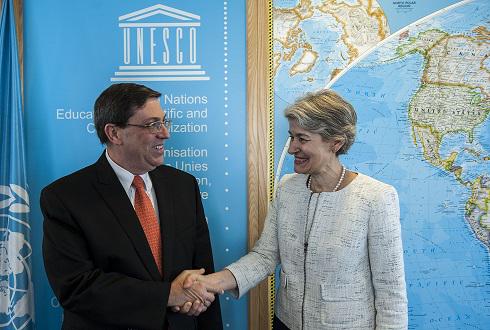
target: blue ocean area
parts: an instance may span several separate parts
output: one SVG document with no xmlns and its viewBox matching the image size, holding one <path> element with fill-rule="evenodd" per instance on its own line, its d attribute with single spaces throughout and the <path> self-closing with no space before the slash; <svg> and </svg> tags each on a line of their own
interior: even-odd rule
<svg viewBox="0 0 490 330">
<path fill-rule="evenodd" d="M 273 3 L 274 8 L 281 9 L 288 9 L 294 7 L 298 4 L 299 0 L 274 0 Z"/>
<path fill-rule="evenodd" d="M 356 141 L 349 153 L 345 158 L 351 162 L 354 168 L 359 168 L 364 164 L 374 173 L 382 173 L 384 165 L 377 160 L 382 159 L 387 163 L 394 161 L 400 157 L 398 138 L 392 138 L 398 136 L 405 141 L 411 143 L 411 127 L 406 126 L 408 119 L 408 107 L 411 96 L 416 92 L 420 83 L 422 60 L 421 56 L 411 56 L 399 61 L 394 61 L 381 65 L 371 65 L 367 67 L 363 66 L 363 62 L 376 64 L 371 57 L 377 56 L 373 54 L 341 77 L 338 81 L 333 84 L 332 88 L 352 103 L 358 114 L 357 134 Z M 406 75 L 406 71 L 417 72 L 413 75 Z M 397 82 L 394 86 L 389 81 Z"/>
<path fill-rule="evenodd" d="M 295 99 L 301 95 L 306 92 L 302 82 L 302 75 L 295 74 L 297 75 L 290 76 L 289 71 L 289 64 L 288 67 L 280 67 L 276 75 L 275 90 L 276 98 L 281 97 L 284 101 L 289 103 L 293 103 Z M 295 55 L 291 60 L 291 65 L 297 62 L 301 57 L 301 52 L 297 51 Z M 288 79 L 290 83 L 285 83 Z"/>
<path fill-rule="evenodd" d="M 479 126 L 475 129 L 474 133 L 475 141 L 480 144 L 482 149 L 486 151 L 486 155 L 489 156 L 490 154 L 490 133 L 489 135 L 490 129 L 490 113 L 489 113 L 485 121 Z"/>
<path fill-rule="evenodd" d="M 311 77 L 315 74 L 311 72 L 307 74 L 299 73 L 292 75 L 290 73 L 290 67 L 301 59 L 303 51 L 297 51 L 287 66 L 281 65 L 276 75 L 276 79 L 275 88 L 276 98 L 279 97 L 283 98 L 285 102 L 292 103 L 299 97 L 307 92 L 311 92 L 323 88 L 325 85 L 325 81 L 320 79 L 314 79 L 310 82 L 307 81 L 307 77 Z M 286 80 L 289 80 L 289 83 L 280 83 Z M 314 70 L 317 70 L 317 65 L 315 65 Z M 322 70 L 320 67 L 318 70 Z"/>
<path fill-rule="evenodd" d="M 439 153 L 442 159 L 446 158 L 453 152 L 460 152 L 466 147 L 474 147 L 469 143 L 468 138 L 468 134 L 464 133 L 452 133 L 450 134 L 446 134 L 443 138 L 440 145 Z"/>
<path fill-rule="evenodd" d="M 464 5 L 458 7 L 441 15 L 434 17 L 433 20 L 429 20 L 429 27 L 442 28 L 445 32 L 456 35 L 460 34 L 463 29 L 467 30 L 467 35 L 475 35 L 472 31 L 475 28 L 479 26 L 485 26 L 489 30 L 489 21 L 488 21 L 490 9 L 490 2 L 485 0 L 479 0 L 475 1 L 471 1 Z"/>
</svg>

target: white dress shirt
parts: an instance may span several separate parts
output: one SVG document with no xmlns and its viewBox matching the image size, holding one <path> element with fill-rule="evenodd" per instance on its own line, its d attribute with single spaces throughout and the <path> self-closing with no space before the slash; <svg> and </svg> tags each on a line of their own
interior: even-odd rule
<svg viewBox="0 0 490 330">
<path fill-rule="evenodd" d="M 132 185 L 133 180 L 135 175 L 123 168 L 113 161 L 106 150 L 105 154 L 108 161 L 111 167 L 112 167 L 125 191 L 134 208 L 135 189 Z M 139 176 L 143 179 L 145 186 L 145 192 L 149 197 L 151 201 L 157 217 L 159 222 L 159 217 L 158 206 L 155 191 L 153 188 L 152 182 L 148 172 Z"/>
</svg>

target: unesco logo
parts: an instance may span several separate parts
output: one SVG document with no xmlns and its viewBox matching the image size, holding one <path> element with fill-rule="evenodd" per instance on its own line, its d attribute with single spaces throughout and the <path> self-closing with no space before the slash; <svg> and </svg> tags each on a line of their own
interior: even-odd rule
<svg viewBox="0 0 490 330">
<path fill-rule="evenodd" d="M 200 16 L 160 4 L 126 14 L 119 17 L 119 26 L 121 30 L 122 52 L 121 57 L 122 63 L 110 81 L 117 82 L 179 81 L 190 81 L 209 80 L 210 78 L 199 63 L 198 55 Z"/>
</svg>

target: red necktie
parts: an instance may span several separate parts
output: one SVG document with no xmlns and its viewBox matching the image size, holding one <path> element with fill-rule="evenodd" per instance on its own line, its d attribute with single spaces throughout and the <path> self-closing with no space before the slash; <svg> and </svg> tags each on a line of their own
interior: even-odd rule
<svg viewBox="0 0 490 330">
<path fill-rule="evenodd" d="M 144 182 L 140 176 L 135 176 L 132 184 L 135 188 L 134 207 L 148 242 L 157 266 L 162 275 L 161 241 L 160 228 L 153 206 L 149 197 L 146 193 L 144 187 Z"/>
</svg>

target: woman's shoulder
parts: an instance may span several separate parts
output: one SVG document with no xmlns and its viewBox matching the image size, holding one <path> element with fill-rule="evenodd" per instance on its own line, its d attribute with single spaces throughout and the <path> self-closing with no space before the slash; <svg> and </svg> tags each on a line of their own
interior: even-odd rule
<svg viewBox="0 0 490 330">
<path fill-rule="evenodd" d="M 307 175 L 295 173 L 288 173 L 290 174 L 285 174 L 280 180 L 278 186 L 281 187 L 302 187 L 302 186 L 306 187 L 306 181 L 308 177 Z"/>
<path fill-rule="evenodd" d="M 364 174 L 358 173 L 358 177 L 351 184 L 355 182 L 355 186 L 351 191 L 352 195 L 357 197 L 361 201 L 371 206 L 376 208 L 381 205 L 385 206 L 399 203 L 398 202 L 398 194 L 395 188 L 391 185 L 369 176 Z"/>
<path fill-rule="evenodd" d="M 358 172 L 358 176 L 356 179 L 356 184 L 359 188 L 361 190 L 371 194 L 375 193 L 392 192 L 396 193 L 396 189 L 391 185 L 387 183 L 381 181 L 370 176 Z"/>
<path fill-rule="evenodd" d="M 290 174 L 285 174 L 280 180 L 276 188 L 276 196 L 282 195 L 283 197 L 292 195 L 299 196 L 308 193 L 308 190 L 306 185 L 306 181 L 308 176 L 303 174 L 292 173 Z"/>
</svg>

